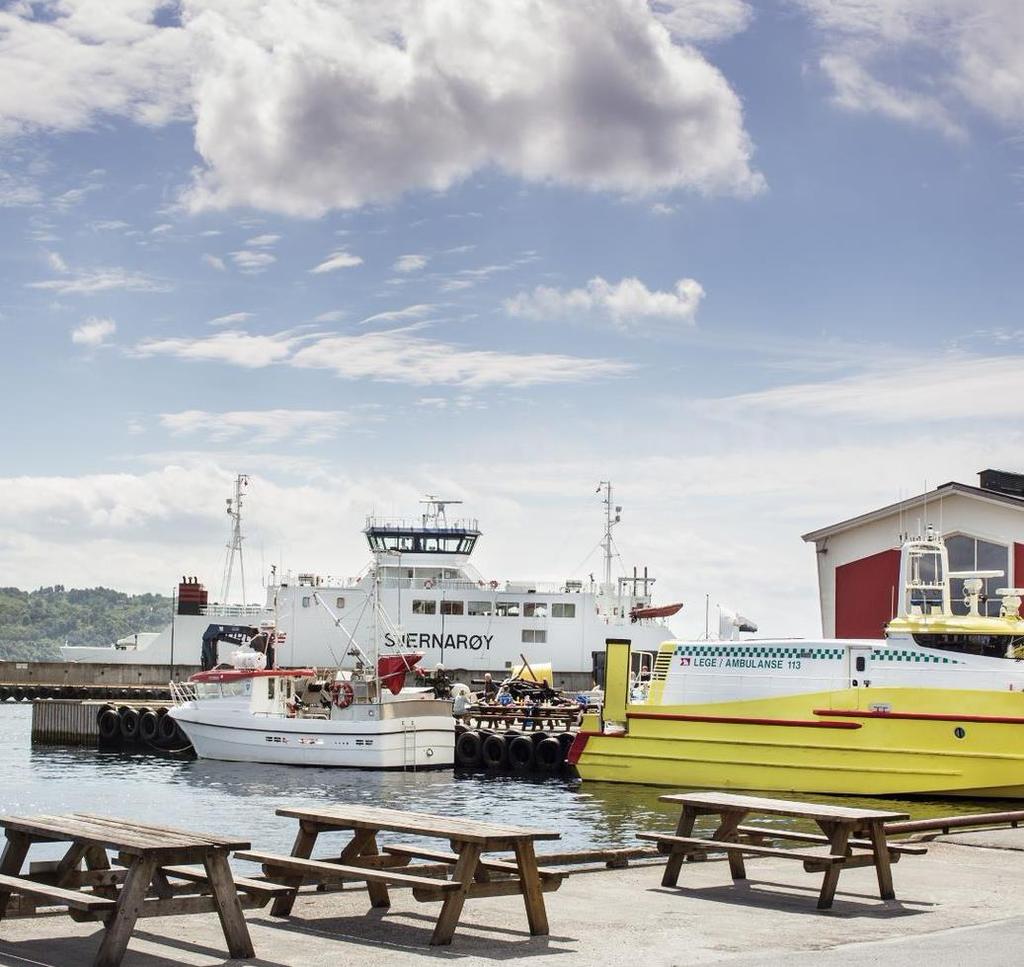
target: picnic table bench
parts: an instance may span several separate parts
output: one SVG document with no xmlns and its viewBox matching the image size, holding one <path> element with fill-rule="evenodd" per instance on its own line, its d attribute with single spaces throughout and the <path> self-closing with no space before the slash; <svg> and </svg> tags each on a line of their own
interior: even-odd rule
<svg viewBox="0 0 1024 967">
<path fill-rule="evenodd" d="M 270 915 L 284 917 L 290 915 L 300 885 L 310 882 L 325 886 L 346 881 L 365 882 L 373 908 L 389 908 L 391 888 L 410 888 L 416 901 L 442 903 L 430 944 L 449 945 L 467 898 L 522 894 L 531 934 L 546 935 L 549 927 L 542 893 L 558 889 L 564 874 L 538 867 L 533 842 L 560 838 L 560 833 L 399 810 L 353 805 L 314 806 L 278 808 L 277 814 L 299 820 L 299 829 L 290 856 L 245 850 L 237 858 L 261 864 L 266 875 L 288 889 L 288 893 L 274 900 Z M 405 844 L 384 845 L 377 842 L 378 833 L 387 831 L 449 841 L 450 851 Z M 312 859 L 312 852 L 320 834 L 342 831 L 353 834 L 347 844 L 328 858 Z M 483 858 L 485 852 L 514 851 L 515 862 Z M 428 860 L 426 864 L 410 864 L 413 859 Z"/>
<path fill-rule="evenodd" d="M 817 904 L 819 910 L 832 907 L 839 876 L 843 869 L 875 866 L 880 896 L 884 900 L 895 900 L 891 868 L 904 855 L 917 855 L 927 852 L 927 848 L 916 844 L 890 843 L 886 840 L 885 822 L 908 819 L 908 814 L 842 806 L 811 804 L 724 793 L 663 794 L 659 800 L 683 806 L 675 833 L 640 833 L 637 838 L 656 842 L 660 851 L 669 855 L 662 881 L 662 886 L 676 886 L 684 860 L 705 856 L 711 852 L 726 852 L 733 882 L 746 880 L 744 856 L 769 856 L 793 859 L 802 862 L 807 872 L 823 872 L 824 876 Z M 822 830 L 820 834 L 742 824 L 749 814 L 798 818 L 813 821 Z M 696 818 L 703 815 L 718 815 L 721 822 L 710 839 L 693 837 Z M 770 839 L 824 847 L 822 851 L 815 852 L 764 845 Z"/>
<path fill-rule="evenodd" d="M 230 852 L 251 845 L 245 841 L 83 813 L 59 815 L 0 816 L 0 826 L 5 829 L 6 843 L 0 862 L 0 919 L 66 913 L 81 921 L 101 921 L 106 929 L 94 962 L 95 967 L 111 967 L 121 963 L 137 918 L 217 911 L 230 955 L 235 958 L 253 957 L 253 948 L 242 910 L 263 905 L 286 890 L 278 885 L 254 879 L 234 878 L 227 863 Z M 70 843 L 61 860 L 31 863 L 27 872 L 21 870 L 33 843 Z M 112 863 L 107 850 L 117 854 Z"/>
</svg>

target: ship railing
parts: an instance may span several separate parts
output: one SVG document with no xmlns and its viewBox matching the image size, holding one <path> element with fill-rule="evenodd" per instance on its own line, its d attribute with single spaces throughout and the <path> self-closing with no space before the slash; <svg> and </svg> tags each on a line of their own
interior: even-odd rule
<svg viewBox="0 0 1024 967">
<path fill-rule="evenodd" d="M 565 586 L 554 583 L 499 582 L 477 581 L 461 579 L 428 579 L 390 578 L 386 577 L 381 580 L 382 587 L 390 589 L 458 591 L 489 594 L 496 591 L 519 594 L 553 594 L 580 593 L 574 590 L 567 590 Z"/>
<path fill-rule="evenodd" d="M 169 688 L 173 704 L 177 706 L 183 705 L 188 702 L 194 702 L 198 701 L 198 694 L 195 683 L 170 681 Z"/>
<path fill-rule="evenodd" d="M 263 605 L 224 605 L 215 603 L 200 607 L 200 615 L 214 617 L 251 617 L 258 616 L 264 613 L 265 609 Z"/>
<path fill-rule="evenodd" d="M 447 533 L 455 535 L 479 531 L 479 524 L 477 519 L 464 518 L 440 523 L 431 521 L 425 525 L 422 518 L 376 517 L 371 516 L 366 519 L 366 530 L 401 531 L 408 531 L 436 533 Z"/>
</svg>

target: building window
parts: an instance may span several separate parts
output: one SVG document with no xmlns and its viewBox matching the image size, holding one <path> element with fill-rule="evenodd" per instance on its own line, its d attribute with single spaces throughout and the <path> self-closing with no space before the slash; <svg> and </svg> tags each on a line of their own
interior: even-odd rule
<svg viewBox="0 0 1024 967">
<path fill-rule="evenodd" d="M 575 603 L 556 603 L 552 603 L 551 612 L 552 618 L 575 618 L 576 614 L 576 607 Z"/>
<path fill-rule="evenodd" d="M 345 598 L 340 596 L 336 598 L 336 609 L 345 609 Z"/>
<path fill-rule="evenodd" d="M 460 600 L 441 600 L 441 615 L 464 615 L 464 602 Z"/>
<path fill-rule="evenodd" d="M 311 605 L 311 596 L 304 596 L 302 599 L 302 608 L 309 608 Z"/>
<path fill-rule="evenodd" d="M 545 643 L 547 639 L 546 634 L 546 630 L 538 629 L 523 629 L 521 639 L 523 643 Z"/>
<path fill-rule="evenodd" d="M 548 614 L 548 605 L 544 602 L 525 602 L 523 609 L 523 613 L 524 617 L 546 618 Z"/>
<path fill-rule="evenodd" d="M 520 614 L 520 602 L 516 601 L 497 601 L 495 604 L 495 615 L 505 617 L 518 617 Z"/>
<path fill-rule="evenodd" d="M 436 606 L 437 602 L 434 600 L 413 600 L 412 605 L 412 614 L 431 615 L 436 614 Z"/>
<path fill-rule="evenodd" d="M 490 617 L 493 612 L 493 603 L 486 601 L 469 601 L 467 606 L 468 610 L 467 613 L 471 616 L 485 616 Z"/>
<path fill-rule="evenodd" d="M 1008 586 L 1009 564 L 1008 547 L 965 535 L 954 535 L 946 538 L 950 572 L 997 570 L 1002 572 L 1002 577 L 984 579 L 983 595 L 989 599 L 979 604 L 979 614 L 998 617 L 1001 601 L 995 594 L 996 589 Z M 964 602 L 964 578 L 951 578 L 950 583 L 951 603 L 953 614 L 966 615 L 969 609 Z"/>
</svg>

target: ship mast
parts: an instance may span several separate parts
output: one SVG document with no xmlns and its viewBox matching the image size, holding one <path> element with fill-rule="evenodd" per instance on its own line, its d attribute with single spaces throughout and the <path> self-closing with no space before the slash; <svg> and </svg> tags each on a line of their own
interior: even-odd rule
<svg viewBox="0 0 1024 967">
<path fill-rule="evenodd" d="M 226 511 L 232 522 L 230 539 L 226 546 L 226 556 L 221 595 L 222 603 L 228 604 L 235 560 L 237 556 L 238 562 L 243 606 L 247 605 L 244 571 L 244 561 L 242 545 L 244 538 L 241 530 L 243 491 L 248 485 L 249 477 L 245 474 L 237 474 L 233 497 L 226 498 Z"/>
<path fill-rule="evenodd" d="M 606 593 L 610 593 L 612 589 L 612 564 L 613 552 L 612 529 L 621 519 L 621 505 L 617 506 L 613 505 L 613 498 L 612 483 L 608 481 L 601 481 L 596 492 L 603 493 L 602 502 L 605 508 L 605 526 L 604 535 L 600 545 L 604 552 L 604 580 L 603 589 Z"/>
</svg>

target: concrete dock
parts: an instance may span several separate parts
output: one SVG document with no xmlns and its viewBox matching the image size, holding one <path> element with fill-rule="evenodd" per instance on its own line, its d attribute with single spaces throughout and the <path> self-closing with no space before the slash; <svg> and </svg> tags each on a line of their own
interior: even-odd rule
<svg viewBox="0 0 1024 967">
<path fill-rule="evenodd" d="M 276 920 L 259 910 L 246 914 L 257 956 L 246 963 L 268 967 L 331 967 L 338 963 L 416 967 L 445 962 L 472 965 L 523 959 L 534 965 L 725 965 L 736 967 L 779 964 L 813 967 L 865 967 L 869 964 L 990 967 L 1020 963 L 1024 957 L 1024 923 L 1018 887 L 1024 882 L 1024 828 L 949 835 L 931 843 L 927 856 L 905 858 L 893 868 L 898 901 L 879 902 L 872 868 L 844 871 L 833 910 L 821 914 L 814 907 L 820 876 L 804 873 L 799 864 L 773 858 L 748 860 L 748 886 L 733 887 L 725 863 L 716 861 L 684 865 L 680 889 L 662 889 L 660 865 L 572 875 L 558 892 L 546 894 L 551 931 L 548 937 L 530 938 L 520 897 L 481 899 L 468 903 L 451 948 L 428 947 L 436 907 L 415 902 L 407 892 L 395 892 L 390 911 L 370 913 L 364 890 L 301 895 L 289 920 Z M 219 922 L 213 914 L 140 921 L 124 964 L 144 967 L 227 964 Z M 100 928 L 63 917 L 0 922 L 0 965 L 89 965 L 99 943 Z"/>
</svg>

